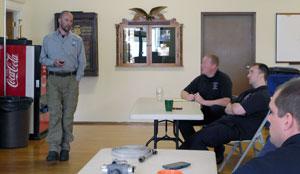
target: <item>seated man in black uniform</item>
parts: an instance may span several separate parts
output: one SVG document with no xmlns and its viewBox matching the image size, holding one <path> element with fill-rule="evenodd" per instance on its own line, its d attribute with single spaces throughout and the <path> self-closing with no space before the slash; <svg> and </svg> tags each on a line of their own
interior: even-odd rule
<svg viewBox="0 0 300 174">
<path fill-rule="evenodd" d="M 203 57 L 201 65 L 201 75 L 194 79 L 181 93 L 181 98 L 191 101 L 195 101 L 202 105 L 201 109 L 204 115 L 204 121 L 185 120 L 179 121 L 179 128 L 184 139 L 186 140 L 192 136 L 195 132 L 193 126 L 197 125 L 201 125 L 208 124 L 220 118 L 224 113 L 225 106 L 229 103 L 232 95 L 232 83 L 228 75 L 218 70 L 219 58 L 215 55 L 207 55 Z"/>
<path fill-rule="evenodd" d="M 268 117 L 270 124 L 270 141 L 278 148 L 275 150 L 264 155 L 264 156 L 252 159 L 244 165 L 237 169 L 234 174 L 263 174 L 267 173 L 278 174 L 296 174 L 300 173 L 300 106 L 300 78 L 297 78 L 286 83 L 279 87 L 273 96 L 269 105 L 271 113 Z"/>
<path fill-rule="evenodd" d="M 225 111 L 227 115 L 225 115 L 218 120 L 208 125 L 196 133 L 189 139 L 181 145 L 180 149 L 207 150 L 207 146 L 216 148 L 215 149 L 218 164 L 222 162 L 224 157 L 223 154 L 225 149 L 223 145 L 235 140 L 240 140 L 251 139 L 254 135 L 259 126 L 266 115 L 268 111 L 268 104 L 270 100 L 268 90 L 266 85 L 266 81 L 268 73 L 268 68 L 265 64 L 255 63 L 250 69 L 248 75 L 249 83 L 253 88 L 247 90 L 239 95 L 236 103 L 229 103 L 226 107 Z"/>
</svg>

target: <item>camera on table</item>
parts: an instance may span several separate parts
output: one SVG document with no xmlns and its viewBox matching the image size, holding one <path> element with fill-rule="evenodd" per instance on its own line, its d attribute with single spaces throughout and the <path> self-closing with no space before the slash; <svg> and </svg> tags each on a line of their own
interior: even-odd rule
<svg viewBox="0 0 300 174">
<path fill-rule="evenodd" d="M 133 174 L 134 172 L 135 167 L 127 163 L 127 161 L 123 160 L 124 161 L 119 160 L 115 160 L 110 164 L 104 165 L 101 167 L 102 173 L 107 174 Z"/>
</svg>

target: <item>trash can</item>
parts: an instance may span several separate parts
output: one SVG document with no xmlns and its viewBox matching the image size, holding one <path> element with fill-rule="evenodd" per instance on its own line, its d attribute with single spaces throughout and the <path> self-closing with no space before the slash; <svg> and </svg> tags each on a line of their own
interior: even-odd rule
<svg viewBox="0 0 300 174">
<path fill-rule="evenodd" d="M 33 99 L 29 97 L 9 96 L 1 96 L 0 99 L 0 148 L 11 148 L 24 147 L 28 145 L 29 133 L 29 125 L 30 107 L 33 101 Z"/>
</svg>

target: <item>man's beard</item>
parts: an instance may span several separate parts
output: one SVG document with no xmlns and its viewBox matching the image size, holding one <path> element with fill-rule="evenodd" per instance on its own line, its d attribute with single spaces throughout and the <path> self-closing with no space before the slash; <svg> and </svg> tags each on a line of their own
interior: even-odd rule
<svg viewBox="0 0 300 174">
<path fill-rule="evenodd" d="M 69 26 L 63 26 L 65 27 L 61 27 L 67 34 L 71 29 L 71 27 Z"/>
</svg>

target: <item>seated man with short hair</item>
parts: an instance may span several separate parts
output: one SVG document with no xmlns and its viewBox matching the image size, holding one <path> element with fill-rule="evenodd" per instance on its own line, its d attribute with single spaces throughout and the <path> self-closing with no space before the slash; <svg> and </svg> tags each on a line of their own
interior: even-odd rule
<svg viewBox="0 0 300 174">
<path fill-rule="evenodd" d="M 269 152 L 263 156 L 255 158 L 251 160 L 247 163 L 236 170 L 235 174 L 263 174 L 267 173 L 278 174 L 296 174 L 300 173 L 300 106 L 300 78 L 298 78 L 290 81 L 279 87 L 272 98 L 269 105 L 271 113 L 268 117 L 270 124 L 270 141 L 278 148 L 273 151 Z"/>
<path fill-rule="evenodd" d="M 265 64 L 257 63 L 250 67 L 248 75 L 249 83 L 253 88 L 247 90 L 241 94 L 239 96 L 236 103 L 229 103 L 226 107 L 225 111 L 227 115 L 225 115 L 221 118 L 205 127 L 196 133 L 190 138 L 182 144 L 180 148 L 182 149 L 203 150 L 207 150 L 207 146 L 216 148 L 215 149 L 218 164 L 222 162 L 224 157 L 223 154 L 225 149 L 223 145 L 235 140 L 240 140 L 251 139 L 254 135 L 259 126 L 266 115 L 268 111 L 268 104 L 270 100 L 268 90 L 266 85 L 266 81 L 268 74 L 268 68 Z"/>
<path fill-rule="evenodd" d="M 201 74 L 197 77 L 186 87 L 181 91 L 181 97 L 186 100 L 191 101 L 195 101 L 201 105 L 201 110 L 204 116 L 204 120 L 179 120 L 179 129 L 185 141 L 189 138 L 196 133 L 194 126 L 205 125 L 209 124 L 223 116 L 226 105 L 230 102 L 230 99 L 232 95 L 232 84 L 231 80 L 228 75 L 219 70 L 219 58 L 215 55 L 206 55 L 202 58 L 201 67 Z"/>
</svg>

